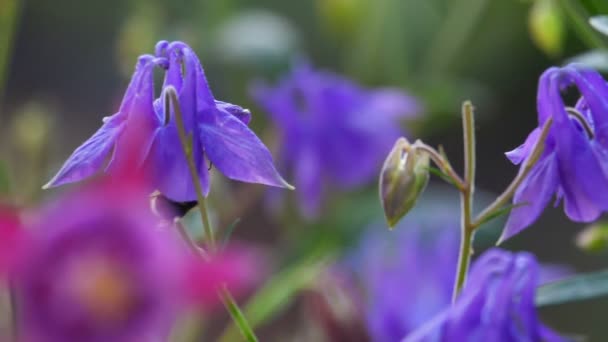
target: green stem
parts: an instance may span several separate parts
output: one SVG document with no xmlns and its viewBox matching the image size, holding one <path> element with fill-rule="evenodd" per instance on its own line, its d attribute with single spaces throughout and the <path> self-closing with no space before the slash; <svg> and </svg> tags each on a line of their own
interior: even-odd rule
<svg viewBox="0 0 608 342">
<path fill-rule="evenodd" d="M 206 243 L 211 252 L 214 252 L 216 247 L 215 242 L 214 233 L 209 220 L 205 197 L 203 193 L 194 159 L 192 155 L 192 139 L 186 133 L 183 121 L 183 116 L 181 111 L 177 94 L 174 88 L 167 88 L 165 91 L 172 104 L 174 112 L 178 134 L 182 148 L 185 154 L 189 169 L 195 189 L 198 203 L 198 207 L 200 212 L 205 233 Z M 165 100 L 165 107 L 166 115 L 170 114 L 169 101 Z"/>
<path fill-rule="evenodd" d="M 206 238 L 208 247 L 213 254 L 216 249 L 214 234 L 209 219 L 205 199 L 192 153 L 192 140 L 188 138 L 185 129 L 182 115 L 176 90 L 172 87 L 165 88 L 165 103 L 166 116 L 170 114 L 170 107 L 169 102 L 171 102 L 174 111 L 178 133 L 182 147 L 186 157 L 194 186 L 196 191 L 198 202 L 198 207 L 200 211 L 203 225 L 205 230 Z M 219 295 L 234 321 L 248 342 L 256 342 L 258 341 L 250 325 L 227 288 L 224 285 L 219 291 Z M 206 259 L 204 252 L 189 238 L 186 230 L 182 227 L 178 226 L 181 234 L 185 236 L 186 241 L 194 251 Z"/>
<path fill-rule="evenodd" d="M 471 247 L 474 230 L 472 226 L 472 221 L 473 199 L 475 179 L 475 143 L 474 120 L 473 106 L 468 100 L 463 105 L 462 110 L 464 145 L 464 161 L 465 177 L 464 179 L 465 187 L 461 194 L 461 241 L 459 253 L 458 266 L 456 278 L 454 285 L 452 299 L 454 302 L 465 283 L 472 253 Z"/>
<path fill-rule="evenodd" d="M 436 150 L 432 147 L 418 140 L 413 144 L 418 148 L 427 152 L 431 159 L 440 169 L 452 182 L 456 187 L 460 191 L 464 191 L 466 186 L 465 187 L 465 183 L 457 173 L 453 169 L 453 168 L 447 159 Z"/>
<path fill-rule="evenodd" d="M 601 35 L 592 28 L 588 22 L 589 14 L 585 9 L 578 1 L 568 0 L 558 0 L 564 13 L 568 16 L 573 25 L 574 30 L 578 33 L 579 37 L 591 48 L 608 48 L 608 45 Z"/>
<path fill-rule="evenodd" d="M 426 70 L 433 75 L 441 75 L 449 65 L 449 63 L 454 61 L 459 51 L 466 43 L 478 22 L 487 4 L 487 0 L 456 0 L 449 2 L 450 6 L 446 12 L 447 16 L 442 22 L 440 28 L 436 34 L 426 52 L 422 70 Z"/>
<path fill-rule="evenodd" d="M 539 138 L 534 146 L 529 158 L 528 157 L 517 175 L 501 195 L 496 198 L 496 200 L 480 213 L 472 223 L 472 228 L 477 229 L 482 224 L 499 211 L 510 201 L 518 187 L 520 186 L 540 157 L 544 149 L 546 139 L 550 131 L 552 124 L 552 118 L 549 118 L 544 124 Z"/>
<path fill-rule="evenodd" d="M 3 49 L 0 49 L 0 104 L 2 103 L 4 92 L 4 88 L 7 78 L 13 44 L 14 33 L 17 26 L 20 13 L 21 5 L 20 0 L 7 0 L 3 1 L 0 1 L 0 45 Z"/>
<path fill-rule="evenodd" d="M 254 332 L 251 327 L 246 318 L 238 306 L 236 302 L 227 289 L 224 286 L 220 291 L 224 304 L 227 309 L 233 320 L 239 327 L 242 335 L 246 341 L 251 342 L 257 342 L 258 340 Z"/>
</svg>

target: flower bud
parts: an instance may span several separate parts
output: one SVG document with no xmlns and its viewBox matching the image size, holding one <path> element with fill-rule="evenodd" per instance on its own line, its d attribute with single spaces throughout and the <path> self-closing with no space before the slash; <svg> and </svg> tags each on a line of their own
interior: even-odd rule
<svg viewBox="0 0 608 342">
<path fill-rule="evenodd" d="M 547 54 L 551 56 L 555 56 L 560 54 L 564 43 L 564 35 L 565 31 L 561 16 L 560 10 L 555 0 L 536 0 L 534 3 L 529 15 L 529 28 L 532 39 L 537 46 Z"/>
<path fill-rule="evenodd" d="M 384 163 L 380 176 L 379 184 L 380 198 L 384 211 L 387 222 L 390 228 L 394 227 L 399 220 L 408 212 L 413 208 L 418 198 L 423 191 L 427 184 L 429 179 L 429 157 L 427 153 L 416 146 L 416 144 L 411 145 L 404 137 L 398 139 Z"/>
<path fill-rule="evenodd" d="M 608 249 L 608 222 L 604 221 L 600 221 L 588 227 L 579 233 L 576 238 L 576 245 L 581 249 L 587 252 L 594 253 L 600 253 Z"/>
</svg>

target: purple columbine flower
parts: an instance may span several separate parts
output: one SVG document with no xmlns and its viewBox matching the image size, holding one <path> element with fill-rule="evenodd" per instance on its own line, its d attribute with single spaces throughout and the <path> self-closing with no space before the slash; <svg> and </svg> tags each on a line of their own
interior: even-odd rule
<svg viewBox="0 0 608 342">
<path fill-rule="evenodd" d="M 88 140 L 75 150 L 56 175 L 45 187 L 49 187 L 82 180 L 102 169 L 105 161 L 111 155 L 110 161 L 104 170 L 111 171 L 129 162 L 131 155 L 124 152 L 126 141 L 131 133 L 137 132 L 142 138 L 138 148 L 136 165 L 145 168 L 153 177 L 151 185 L 172 200 L 181 202 L 195 200 L 196 194 L 177 131 L 174 112 L 164 101 L 164 90 L 168 87 L 174 87 L 178 94 L 186 132 L 192 138 L 192 150 L 199 178 L 206 195 L 209 190 L 209 163 L 230 179 L 281 187 L 292 187 L 284 181 L 276 170 L 270 153 L 261 141 L 247 126 L 250 120 L 250 112 L 238 106 L 215 100 L 205 77 L 203 69 L 193 50 L 183 42 L 172 42 L 160 41 L 156 47 L 156 56 L 144 55 L 140 57 L 118 113 L 104 119 L 102 127 Z M 161 97 L 155 99 L 153 76 L 154 67 L 159 67 L 166 71 Z"/>
<path fill-rule="evenodd" d="M 553 121 L 542 155 L 515 194 L 513 203 L 520 205 L 512 210 L 501 239 L 506 239 L 518 233 L 536 220 L 553 196 L 557 197 L 556 206 L 563 197 L 565 213 L 572 221 L 587 222 L 595 220 L 600 214 L 608 209 L 608 84 L 596 71 L 579 64 L 571 64 L 562 68 L 553 67 L 545 71 L 539 80 L 538 97 L 538 120 L 541 127 L 550 116 Z M 520 164 L 528 158 L 540 135 L 540 128 L 536 128 L 528 137 L 523 145 L 506 154 L 514 164 Z M 565 106 L 561 92 L 572 86 L 575 86 L 582 96 L 573 109 Z"/>
<path fill-rule="evenodd" d="M 255 86 L 253 94 L 259 104 L 268 112 L 280 131 L 281 161 L 287 169 L 294 174 L 303 213 L 307 216 L 315 216 L 319 209 L 324 187 L 329 184 L 344 188 L 356 186 L 375 178 L 380 164 L 394 142 L 403 133 L 399 127 L 398 120 L 405 117 L 411 117 L 420 112 L 420 106 L 415 99 L 396 89 L 366 90 L 351 81 L 332 73 L 314 70 L 306 64 L 300 64 L 275 87 Z"/>
<path fill-rule="evenodd" d="M 388 231 L 384 225 L 371 225 L 368 233 L 364 235 L 356 252 L 350 256 L 338 271 L 342 276 L 345 272 L 355 295 L 354 297 L 365 316 L 366 327 L 372 341 L 393 342 L 401 341 L 406 336 L 422 326 L 451 305 L 452 292 L 457 263 L 460 237 L 457 217 L 458 209 L 443 205 L 434 205 L 408 216 L 400 222 L 394 230 Z M 540 271 L 540 280 L 541 284 L 556 280 L 572 273 L 570 269 L 561 265 L 543 265 Z"/>
<path fill-rule="evenodd" d="M 456 302 L 404 339 L 403 342 L 430 341 L 457 341 L 478 342 L 493 341 L 497 342 L 538 341 L 555 342 L 569 340 L 562 337 L 540 322 L 534 304 L 535 290 L 539 283 L 540 266 L 533 255 L 524 252 L 513 253 L 495 248 L 486 252 L 474 263 L 466 285 Z"/>
<path fill-rule="evenodd" d="M 12 266 L 8 272 L 16 301 L 20 340 L 40 342 L 87 341 L 165 341 L 178 313 L 191 308 L 210 310 L 219 303 L 217 291 L 220 286 L 228 286 L 232 293 L 237 295 L 251 286 L 260 268 L 251 257 L 256 255 L 233 250 L 226 254 L 212 255 L 206 260 L 192 254 L 174 230 L 163 229 L 149 210 L 148 204 L 139 188 L 123 182 L 108 183 L 73 194 L 54 203 L 34 216 L 15 241 L 23 241 L 15 256 L 2 256 L 2 264 L 9 260 Z M 12 229 L 2 228 L 1 240 L 15 235 Z"/>
</svg>

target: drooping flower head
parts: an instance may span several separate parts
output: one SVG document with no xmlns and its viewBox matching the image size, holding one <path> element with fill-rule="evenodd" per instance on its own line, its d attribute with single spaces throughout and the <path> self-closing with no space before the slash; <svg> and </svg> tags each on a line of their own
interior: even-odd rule
<svg viewBox="0 0 608 342">
<path fill-rule="evenodd" d="M 28 238 L 19 259 L 9 273 L 17 307 L 19 331 L 25 341 L 165 341 L 170 328 L 179 311 L 192 307 L 210 309 L 219 302 L 217 292 L 224 284 L 237 294 L 252 283 L 255 275 L 253 261 L 235 252 L 224 255 L 212 255 L 208 261 L 193 255 L 173 230 L 159 228 L 157 221 L 149 211 L 141 191 L 134 191 L 123 185 L 117 189 L 106 185 L 83 190 L 57 201 L 35 215 L 24 231 Z"/>
<path fill-rule="evenodd" d="M 329 184 L 344 188 L 356 186 L 375 178 L 378 172 L 379 166 L 394 141 L 403 133 L 399 127 L 398 120 L 405 117 L 412 117 L 420 111 L 420 107 L 415 99 L 396 89 L 367 90 L 348 80 L 332 73 L 314 70 L 308 65 L 300 64 L 275 87 L 260 86 L 254 87 L 254 96 L 258 103 L 268 112 L 280 131 L 281 163 L 294 174 L 303 213 L 313 217 L 319 209 L 322 197 L 323 188 Z"/>
<path fill-rule="evenodd" d="M 479 342 L 491 341 L 500 342 L 533 341 L 567 341 L 567 339 L 558 335 L 539 320 L 534 304 L 535 290 L 539 283 L 540 267 L 533 255 L 526 253 L 513 253 L 497 249 L 492 249 L 483 254 L 473 265 L 466 285 L 455 304 L 447 308 L 424 325 L 404 339 L 403 342 L 430 341 L 456 341 Z"/>
<path fill-rule="evenodd" d="M 75 150 L 56 175 L 46 186 L 50 187 L 81 180 L 92 175 L 104 167 L 104 162 L 111 156 L 105 171 L 111 172 L 122 164 L 131 162 L 124 152 L 125 139 L 134 132 L 141 135 L 137 156 L 136 165 L 145 168 L 152 176 L 151 186 L 172 200 L 180 202 L 191 201 L 196 198 L 195 190 L 178 134 L 174 108 L 165 101 L 164 93 L 170 86 L 177 91 L 185 129 L 192 141 L 192 154 L 195 160 L 195 166 L 205 194 L 209 191 L 209 163 L 230 179 L 282 187 L 290 187 L 276 171 L 269 151 L 259 139 L 247 126 L 250 120 L 250 112 L 240 107 L 214 99 L 199 61 L 193 50 L 183 42 L 171 42 L 162 41 L 157 44 L 155 55 L 142 55 L 139 60 L 118 112 L 112 116 L 104 118 L 102 127 L 88 140 Z M 160 97 L 155 99 L 153 73 L 155 66 L 165 70 L 165 78 Z"/>
<path fill-rule="evenodd" d="M 513 209 L 501 238 L 505 239 L 519 232 L 534 222 L 555 194 L 558 202 L 563 198 L 565 213 L 572 221 L 587 222 L 595 220 L 600 214 L 608 209 L 608 85 L 599 73 L 581 64 L 571 64 L 562 68 L 553 67 L 545 71 L 539 80 L 538 95 L 538 119 L 540 127 L 551 117 L 553 121 L 542 155 L 515 194 L 513 202 L 520 205 Z M 536 128 L 528 137 L 523 145 L 506 154 L 514 164 L 520 164 L 528 158 L 540 135 L 540 128 Z M 577 88 L 581 96 L 574 108 L 566 107 L 561 92 L 573 86 Z"/>
</svg>

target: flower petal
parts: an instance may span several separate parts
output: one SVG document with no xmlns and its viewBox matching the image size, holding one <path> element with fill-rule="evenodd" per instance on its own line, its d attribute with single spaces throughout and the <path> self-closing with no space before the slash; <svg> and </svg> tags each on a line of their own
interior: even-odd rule
<svg viewBox="0 0 608 342">
<path fill-rule="evenodd" d="M 511 151 L 504 153 L 507 157 L 513 164 L 517 165 L 524 161 L 528 157 L 537 141 L 539 137 L 541 132 L 541 128 L 536 128 L 530 133 L 523 144 Z"/>
<path fill-rule="evenodd" d="M 321 165 L 318 159 L 318 154 L 309 146 L 303 146 L 299 153 L 294 166 L 295 178 L 301 205 L 302 212 L 305 217 L 312 218 L 317 216 L 321 202 L 322 192 L 322 184 Z"/>
<path fill-rule="evenodd" d="M 260 140 L 244 123 L 234 116 L 226 112 L 214 109 L 213 121 L 206 120 L 198 124 L 200 141 L 202 141 L 205 153 L 214 166 L 229 178 L 240 181 L 263 184 L 280 187 L 293 188 L 279 174 L 275 168 L 271 154 Z"/>
<path fill-rule="evenodd" d="M 515 193 L 513 203 L 520 206 L 513 208 L 498 243 L 500 243 L 516 234 L 534 222 L 540 215 L 548 203 L 555 192 L 558 184 L 558 174 L 555 154 L 551 154 L 539 160 Z"/>
<path fill-rule="evenodd" d="M 58 172 L 43 188 L 48 188 L 68 183 L 79 181 L 92 175 L 101 169 L 102 165 L 112 149 L 117 138 L 124 126 L 122 118 L 119 113 L 104 119 L 104 123 L 100 129 L 90 138 L 74 151 Z"/>
<path fill-rule="evenodd" d="M 147 167 L 153 174 L 154 183 L 159 191 L 168 198 L 174 201 L 180 202 L 193 201 L 197 198 L 192 178 L 185 155 L 182 149 L 181 143 L 174 123 L 170 123 L 168 126 L 164 127 L 157 132 L 154 143 L 150 151 L 150 155 L 147 162 Z M 193 145 L 193 155 L 198 166 L 199 179 L 205 196 L 209 190 L 209 178 L 207 168 L 204 162 L 203 154 L 199 145 Z"/>
</svg>

